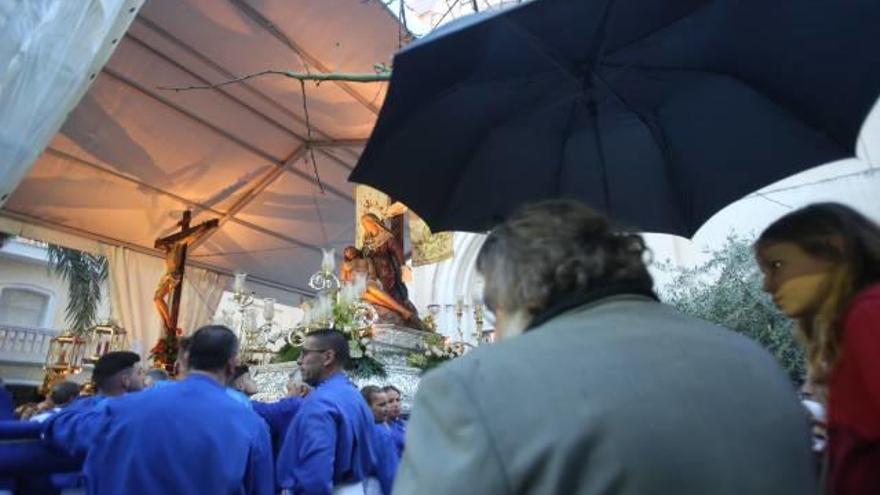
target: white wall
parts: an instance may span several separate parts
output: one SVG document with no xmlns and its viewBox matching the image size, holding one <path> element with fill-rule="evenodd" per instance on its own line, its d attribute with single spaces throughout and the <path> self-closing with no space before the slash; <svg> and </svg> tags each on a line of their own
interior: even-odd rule
<svg viewBox="0 0 880 495">
<path fill-rule="evenodd" d="M 23 287 L 47 294 L 50 298 L 46 316 L 41 327 L 59 330 L 66 329 L 65 310 L 68 300 L 67 283 L 48 269 L 46 253 L 46 249 L 18 242 L 10 239 L 0 251 L 0 290 L 4 287 Z M 109 315 L 109 300 L 105 283 L 102 300 L 98 310 L 98 319 L 106 319 Z"/>
</svg>

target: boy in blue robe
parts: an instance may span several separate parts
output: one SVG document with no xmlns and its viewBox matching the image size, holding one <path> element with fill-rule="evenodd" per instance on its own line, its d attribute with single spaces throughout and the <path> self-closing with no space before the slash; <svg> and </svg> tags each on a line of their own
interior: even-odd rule
<svg viewBox="0 0 880 495">
<path fill-rule="evenodd" d="M 377 471 L 383 495 L 390 495 L 400 458 L 392 430 L 386 421 L 388 419 L 389 407 L 388 395 L 383 388 L 370 385 L 361 389 L 361 393 L 373 413 L 374 419 L 374 442 L 376 446 L 378 460 Z"/>
<path fill-rule="evenodd" d="M 277 480 L 282 493 L 298 495 L 327 495 L 352 491 L 371 493 L 378 491 L 377 455 L 372 414 L 355 387 L 342 371 L 349 354 L 348 342 L 344 334 L 336 330 L 324 329 L 310 332 L 306 338 L 297 361 L 304 381 L 313 387 L 313 391 L 307 396 L 287 431 L 277 462 Z"/>
<path fill-rule="evenodd" d="M 106 401 L 90 410 L 65 410 L 47 421 L 43 437 L 53 445 L 73 453 L 86 454 L 84 470 L 89 494 L 97 495 L 126 493 L 131 495 L 167 493 L 182 494 L 227 494 L 270 495 L 274 493 L 271 451 L 268 430 L 261 418 L 226 395 L 226 385 L 233 373 L 238 360 L 238 341 L 232 331 L 223 326 L 206 326 L 192 336 L 189 352 L 189 373 L 186 379 L 171 386 L 156 388 Z"/>
<path fill-rule="evenodd" d="M 386 394 L 387 400 L 387 411 L 386 422 L 390 427 L 392 435 L 399 457 L 402 457 L 405 443 L 406 426 L 406 422 L 402 415 L 402 392 L 393 385 L 388 385 L 382 388 Z"/>
</svg>

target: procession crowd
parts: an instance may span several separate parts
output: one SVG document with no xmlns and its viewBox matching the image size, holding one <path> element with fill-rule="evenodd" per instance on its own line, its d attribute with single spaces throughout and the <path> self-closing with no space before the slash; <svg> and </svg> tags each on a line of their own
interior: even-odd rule
<svg viewBox="0 0 880 495">
<path fill-rule="evenodd" d="M 401 392 L 393 386 L 368 386 L 359 391 L 343 371 L 350 352 L 344 333 L 330 329 L 312 331 L 304 341 L 286 397 L 270 404 L 249 399 L 256 389 L 247 369 L 238 363 L 238 339 L 228 327 L 205 326 L 186 339 L 179 354 L 182 376 L 173 381 L 161 370 L 144 370 L 136 353 L 116 352 L 103 356 L 94 369 L 95 396 L 79 397 L 76 384 L 58 383 L 38 410 L 20 411 L 40 432 L 34 447 L 77 460 L 77 469 L 14 480 L 62 493 L 119 494 L 526 494 L 880 494 L 880 226 L 839 203 L 815 204 L 789 213 L 769 226 L 755 242 L 755 261 L 764 275 L 764 289 L 783 313 L 794 320 L 808 370 L 799 392 L 767 350 L 740 334 L 684 315 L 659 301 L 646 265 L 646 248 L 641 236 L 614 229 L 608 220 L 577 201 L 553 200 L 525 206 L 490 232 L 477 259 L 477 271 L 485 278 L 485 304 L 493 311 L 500 342 L 473 351 L 423 376 L 407 423 L 401 412 Z M 802 404 L 803 393 L 810 394 L 810 409 Z"/>
</svg>

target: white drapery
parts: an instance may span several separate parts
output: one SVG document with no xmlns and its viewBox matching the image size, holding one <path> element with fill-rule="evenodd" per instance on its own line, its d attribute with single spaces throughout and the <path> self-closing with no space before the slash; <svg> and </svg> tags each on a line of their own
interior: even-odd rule
<svg viewBox="0 0 880 495">
<path fill-rule="evenodd" d="M 155 289 L 165 271 L 165 264 L 161 259 L 116 246 L 108 246 L 106 254 L 108 260 L 112 315 L 127 330 L 133 350 L 146 358 L 150 350 L 162 334 L 162 323 L 153 301 Z M 200 326 L 209 323 L 216 312 L 226 281 L 224 277 L 215 272 L 194 267 L 186 267 L 178 326 L 188 335 Z"/>
<path fill-rule="evenodd" d="M 164 264 L 161 259 L 141 254 L 126 248 L 117 246 L 107 246 L 106 256 L 108 261 L 112 316 L 127 331 L 132 350 L 146 357 L 149 353 L 149 349 L 155 344 L 162 332 L 162 323 L 153 303 L 153 295 L 156 287 L 164 272 Z"/>
<path fill-rule="evenodd" d="M 30 0 L 24 1 L 0 0 L 0 204 L 1 206 L 25 175 L 104 65 L 135 16 L 143 0 Z"/>
<path fill-rule="evenodd" d="M 195 267 L 187 267 L 185 271 L 179 321 L 179 325 L 186 334 L 191 334 L 201 326 L 211 323 L 219 305 L 228 278 L 215 272 Z"/>
</svg>

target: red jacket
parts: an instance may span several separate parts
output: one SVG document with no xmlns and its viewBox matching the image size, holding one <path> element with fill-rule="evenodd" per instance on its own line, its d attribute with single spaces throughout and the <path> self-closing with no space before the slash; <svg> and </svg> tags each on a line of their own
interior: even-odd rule
<svg viewBox="0 0 880 495">
<path fill-rule="evenodd" d="M 830 382 L 828 411 L 829 457 L 830 464 L 829 483 L 833 495 L 880 494 L 880 285 L 874 285 L 859 293 L 849 307 L 843 320 L 840 358 L 833 371 Z"/>
</svg>

